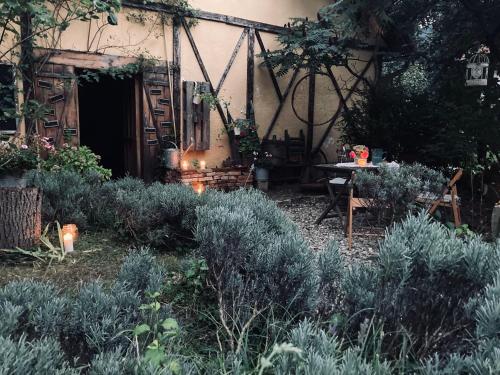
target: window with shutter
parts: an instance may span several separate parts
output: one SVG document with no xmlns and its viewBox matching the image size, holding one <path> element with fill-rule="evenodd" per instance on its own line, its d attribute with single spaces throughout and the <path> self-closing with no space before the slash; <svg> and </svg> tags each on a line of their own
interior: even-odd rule
<svg viewBox="0 0 500 375">
<path fill-rule="evenodd" d="M 16 112 L 16 98 L 15 75 L 15 70 L 13 65 L 0 63 L 0 132 L 13 133 L 17 130 L 17 121 L 13 116 Z"/>
</svg>

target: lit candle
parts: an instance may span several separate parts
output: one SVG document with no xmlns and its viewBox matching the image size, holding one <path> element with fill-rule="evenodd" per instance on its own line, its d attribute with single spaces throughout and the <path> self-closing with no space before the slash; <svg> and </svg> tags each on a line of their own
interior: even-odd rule
<svg viewBox="0 0 500 375">
<path fill-rule="evenodd" d="M 199 196 L 200 195 L 203 193 L 204 189 L 204 188 L 203 184 L 199 184 L 197 188 L 197 192 Z"/>
<path fill-rule="evenodd" d="M 200 162 L 200 169 L 202 170 L 206 169 L 206 161 L 202 160 Z"/>
<path fill-rule="evenodd" d="M 73 235 L 70 233 L 65 233 L 63 237 L 64 249 L 66 253 L 75 251 L 74 250 L 73 243 Z"/>
<path fill-rule="evenodd" d="M 189 166 L 189 165 L 188 161 L 184 160 L 183 159 L 182 163 L 181 167 L 183 168 L 181 169 L 185 171 L 188 170 Z"/>
</svg>

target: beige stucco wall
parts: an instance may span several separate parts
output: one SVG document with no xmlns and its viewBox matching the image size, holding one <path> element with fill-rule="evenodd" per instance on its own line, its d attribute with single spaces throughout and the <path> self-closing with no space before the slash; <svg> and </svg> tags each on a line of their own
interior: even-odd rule
<svg viewBox="0 0 500 375">
<path fill-rule="evenodd" d="M 156 13 L 124 8 L 120 14 L 118 26 L 103 26 L 105 19 L 89 22 L 75 22 L 54 42 L 41 41 L 45 46 L 69 50 L 95 52 L 124 56 L 134 56 L 145 54 L 163 61 L 172 59 L 172 26 L 162 25 Z M 328 0 L 190 0 L 193 6 L 207 11 L 224 14 L 277 25 L 283 25 L 292 17 L 308 16 L 313 19 L 320 7 L 326 4 Z M 239 27 L 203 20 L 192 28 L 192 33 L 214 86 L 216 86 L 243 29 Z M 246 104 L 246 78 L 247 38 L 244 42 L 240 50 L 221 91 L 220 97 L 231 103 L 230 110 L 233 118 L 244 117 L 240 112 L 245 112 Z M 260 135 L 267 129 L 278 103 L 267 69 L 259 65 L 261 61 L 257 57 L 255 73 L 255 113 Z M 223 123 L 215 110 L 211 115 L 211 150 L 201 153 L 191 152 L 185 155 L 186 159 L 206 160 L 208 168 L 218 165 L 229 156 L 227 137 L 222 131 Z M 320 77 L 317 84 L 316 118 L 323 121 L 332 116 L 338 105 L 338 99 L 329 82 Z M 182 30 L 181 35 L 181 80 L 204 81 L 203 77 L 186 35 Z M 300 128 L 305 130 L 305 125 L 296 118 L 291 109 L 290 95 L 272 133 L 282 138 L 286 128 L 292 136 L 298 136 Z M 298 110 L 306 116 L 307 112 L 307 84 L 298 88 Z M 335 143 L 338 139 L 338 132 L 333 131 L 325 145 L 325 150 L 332 158 L 335 148 Z M 267 49 L 279 48 L 275 35 L 265 33 L 261 33 Z M 337 69 L 335 73 L 339 75 L 339 83 L 348 82 L 353 78 L 343 69 Z M 315 127 L 315 145 L 326 126 Z M 278 79 L 283 92 L 288 83 L 289 75 Z M 144 24 L 133 21 L 139 14 L 146 19 Z M 261 52 L 256 41 L 255 46 L 256 53 Z M 366 53 L 361 57 L 370 58 Z"/>
</svg>

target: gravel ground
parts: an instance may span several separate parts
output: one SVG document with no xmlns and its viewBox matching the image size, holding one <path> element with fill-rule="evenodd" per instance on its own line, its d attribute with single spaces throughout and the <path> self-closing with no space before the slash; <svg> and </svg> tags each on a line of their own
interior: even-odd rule
<svg viewBox="0 0 500 375">
<path fill-rule="evenodd" d="M 287 215 L 299 226 L 300 230 L 309 243 L 313 250 L 323 250 L 332 239 L 340 243 L 340 250 L 345 259 L 353 261 L 370 261 L 374 259 L 377 253 L 378 242 L 383 236 L 383 229 L 368 227 L 363 223 L 362 214 L 354 215 L 353 236 L 353 245 L 351 250 L 348 249 L 347 242 L 343 229 L 340 218 L 330 218 L 326 219 L 319 225 L 313 224 L 328 204 L 326 196 L 308 195 L 287 191 L 285 192 L 273 192 L 269 195 Z"/>
</svg>

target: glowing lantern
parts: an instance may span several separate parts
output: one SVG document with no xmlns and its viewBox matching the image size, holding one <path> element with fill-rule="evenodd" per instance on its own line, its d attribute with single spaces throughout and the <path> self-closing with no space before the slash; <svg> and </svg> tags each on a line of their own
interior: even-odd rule
<svg viewBox="0 0 500 375">
<path fill-rule="evenodd" d="M 77 226 L 74 224 L 67 224 L 62 226 L 62 232 L 63 236 L 68 233 L 72 235 L 72 238 L 75 242 L 78 238 L 79 234 Z"/>
<path fill-rule="evenodd" d="M 467 64 L 466 75 L 466 86 L 487 86 L 489 65 L 489 58 L 483 53 L 475 53 L 469 60 Z"/>
</svg>

